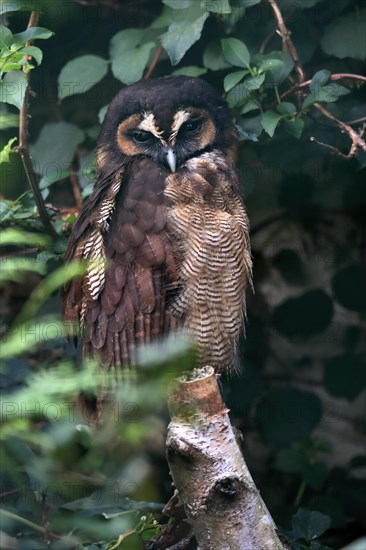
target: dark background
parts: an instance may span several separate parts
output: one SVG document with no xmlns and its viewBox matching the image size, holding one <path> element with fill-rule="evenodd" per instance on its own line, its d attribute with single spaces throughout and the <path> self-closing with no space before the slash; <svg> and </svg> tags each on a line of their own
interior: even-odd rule
<svg viewBox="0 0 366 550">
<path fill-rule="evenodd" d="M 242 431 L 244 455 L 255 481 L 278 526 L 290 530 L 292 516 L 299 507 L 323 513 L 330 518 L 330 527 L 321 540 L 325 544 L 337 549 L 365 533 L 365 343 L 366 277 L 365 234 L 366 212 L 365 153 L 345 160 L 310 138 L 330 145 L 347 154 L 351 145 L 348 137 L 314 108 L 306 112 L 304 134 L 297 140 L 280 127 L 271 139 L 249 112 L 243 116 L 243 128 L 252 128 L 257 141 L 241 140 L 238 168 L 251 225 L 255 294 L 248 293 L 248 323 L 241 347 L 242 373 L 223 382 L 224 396 L 234 425 Z M 68 2 L 44 5 L 40 24 L 56 33 L 51 39 L 36 43 L 44 51 L 44 62 L 30 74 L 35 95 L 30 102 L 30 144 L 35 143 L 45 123 L 68 121 L 86 132 L 72 162 L 76 172 L 86 154 L 92 155 L 100 125 L 98 113 L 123 85 L 110 72 L 86 93 L 57 101 L 57 78 L 65 63 L 79 56 L 93 53 L 107 59 L 110 38 L 123 28 L 147 28 L 162 12 L 161 0 L 119 2 Z M 104 441 L 100 433 L 92 444 L 88 434 L 65 429 L 63 436 L 43 419 L 31 418 L 31 429 L 45 431 L 54 448 L 26 440 L 19 429 L 17 442 L 10 437 L 4 446 L 5 487 L 26 487 L 40 478 L 57 479 L 71 471 L 80 473 L 100 471 L 112 481 L 118 469 L 126 487 L 132 477 L 132 499 L 165 503 L 172 493 L 164 452 L 164 432 L 169 419 L 157 389 L 155 404 L 143 409 L 144 389 L 136 396 L 137 408 L 119 433 L 127 438 L 118 460 L 111 444 L 114 432 L 107 427 Z M 348 57 L 342 59 L 324 52 L 320 44 L 327 26 L 337 19 L 363 9 L 362 1 L 322 0 L 304 10 L 293 3 L 286 20 L 309 80 L 321 68 L 336 73 L 364 74 L 364 62 Z M 62 340 L 44 342 L 4 362 L 3 386 L 8 395 L 25 385 L 32 388 L 31 373 L 54 372 L 60 362 L 69 361 L 76 369 L 81 362 L 78 352 Z M 2 227 L 39 231 L 32 197 L 26 193 L 28 189 L 20 159 L 12 153 L 10 164 L 2 164 Z M 40 254 L 50 272 L 59 267 L 75 211 L 75 197 L 69 177 L 50 185 L 45 201 L 60 210 L 51 212 L 61 239 Z M 249 9 L 228 34 L 241 39 L 255 54 L 274 25 L 273 13 L 265 2 Z M 41 276 L 30 272 L 24 280 L 1 283 L 1 299 L 5 329 L 10 326 Z M 352 92 L 326 107 L 340 120 L 349 121 L 365 118 L 364 87 L 349 79 L 344 83 Z M 201 38 L 191 47 L 177 67 L 204 66 L 203 55 L 210 42 L 226 35 L 222 18 L 214 15 L 207 20 Z M 41 497 L 24 499 L 17 493 L 5 498 L 5 506 L 42 525 L 44 510 Z M 202 76 L 223 92 L 223 78 L 231 71 L 217 63 L 217 69 L 210 69 Z M 59 316 L 60 302 L 56 292 L 42 304 L 40 315 Z M 12 33 L 23 31 L 28 21 L 28 12 L 18 12 L 8 17 Z M 152 76 L 166 75 L 175 70 L 164 52 Z M 27 257 L 40 258 L 31 250 L 4 247 L 5 260 L 17 251 Z M 265 51 L 281 50 L 281 39 L 274 32 Z M 1 146 L 17 133 L 15 128 L 7 128 L 1 138 Z M 89 180 L 78 179 L 86 197 L 93 178 L 92 170 Z M 269 89 L 262 105 L 269 106 L 277 96 Z M 10 521 L 7 532 L 12 536 L 23 530 Z M 63 515 L 53 501 L 46 514 Z M 97 485 L 94 478 L 87 486 L 91 492 Z M 21 482 L 13 469 L 22 469 Z M 57 493 L 66 502 L 73 500 Z"/>
</svg>

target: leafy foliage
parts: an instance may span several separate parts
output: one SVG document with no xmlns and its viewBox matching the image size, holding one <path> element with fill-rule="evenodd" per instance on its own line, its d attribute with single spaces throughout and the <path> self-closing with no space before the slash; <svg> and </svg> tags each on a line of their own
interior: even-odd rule
<svg viewBox="0 0 366 550">
<path fill-rule="evenodd" d="M 276 0 L 162 0 L 119 3 L 118 10 L 110 10 L 106 3 L 58 3 L 56 16 L 48 0 L 5 2 L 0 7 L 0 123 L 5 135 L 0 144 L 0 169 L 3 189 L 0 200 L 3 256 L 0 285 L 5 314 L 2 320 L 3 451 L 2 535 L 8 548 L 21 541 L 25 548 L 141 549 L 144 541 L 161 532 L 161 503 L 169 498 L 162 435 L 166 422 L 164 389 L 173 375 L 172 362 L 180 369 L 191 366 L 185 344 L 153 348 L 142 358 L 139 382 L 135 390 L 116 388 L 114 413 L 106 424 L 92 433 L 75 402 L 81 389 L 88 396 L 102 383 L 93 364 L 82 364 L 79 352 L 63 340 L 70 330 L 60 318 L 59 287 L 86 268 L 82 265 L 65 267 L 61 264 L 68 236 L 82 200 L 90 194 L 95 178 L 95 143 L 108 105 L 119 87 L 149 76 L 171 74 L 202 75 L 223 91 L 236 124 L 240 141 L 238 169 L 251 222 L 256 295 L 248 297 L 249 316 L 242 376 L 224 382 L 225 397 L 236 423 L 243 429 L 249 465 L 268 506 L 295 550 L 339 548 L 364 533 L 365 458 L 358 442 L 363 419 L 359 409 L 365 390 L 365 268 L 360 253 L 364 246 L 366 196 L 364 178 L 366 158 L 362 143 L 366 112 L 362 102 L 365 80 L 362 61 L 366 56 L 363 23 L 365 11 L 361 0 L 336 2 L 329 0 Z M 39 200 L 25 183 L 33 178 L 45 203 L 45 214 L 40 215 Z M 30 146 L 14 136 L 24 124 L 24 113 L 29 124 Z M 273 9 L 275 3 L 282 15 L 291 42 L 276 31 L 280 23 Z M 25 172 L 16 153 L 29 149 L 29 163 Z M 50 219 L 56 236 L 44 235 L 45 215 Z M 38 10 L 39 22 L 27 28 L 30 10 Z M 24 101 L 30 91 L 29 107 Z"/>
</svg>

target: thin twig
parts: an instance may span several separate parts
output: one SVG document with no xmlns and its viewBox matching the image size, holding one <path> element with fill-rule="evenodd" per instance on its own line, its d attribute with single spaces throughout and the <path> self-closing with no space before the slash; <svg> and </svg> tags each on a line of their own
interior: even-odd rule
<svg viewBox="0 0 366 550">
<path fill-rule="evenodd" d="M 331 80 L 337 80 L 345 78 L 351 79 L 355 79 L 360 80 L 366 82 L 366 78 L 365 76 L 351 73 L 337 73 L 339 74 L 335 74 L 331 75 Z"/>
<path fill-rule="evenodd" d="M 360 80 L 366 83 L 366 77 L 357 74 L 347 73 L 336 73 L 329 76 L 329 80 L 336 81 L 342 79 L 349 79 Z M 313 80 L 308 80 L 295 85 L 280 95 L 280 100 L 284 99 L 288 96 L 296 92 L 300 89 L 309 86 Z"/>
<path fill-rule="evenodd" d="M 39 532 L 43 534 L 45 533 L 45 529 L 37 524 L 19 515 L 5 509 L 2 509 L 1 512 L 4 516 L 12 520 L 14 520 L 20 523 L 32 528 L 34 530 Z"/>
<path fill-rule="evenodd" d="M 53 238 L 57 237 L 57 234 L 53 227 L 49 217 L 40 191 L 37 184 L 29 152 L 28 143 L 28 113 L 30 93 L 30 72 L 27 72 L 23 69 L 26 75 L 26 87 L 25 94 L 22 106 L 20 110 L 19 129 L 19 145 L 16 149 L 19 153 L 21 158 L 27 179 L 34 196 L 40 218 L 42 223 L 49 234 Z M 32 11 L 28 22 L 27 29 L 38 25 L 39 14 L 36 11 Z M 31 41 L 27 41 L 26 46 L 30 45 Z"/>
<path fill-rule="evenodd" d="M 69 177 L 72 189 L 73 194 L 75 199 L 75 203 L 78 210 L 81 208 L 82 204 L 82 200 L 81 189 L 79 179 L 76 171 L 74 171 L 78 169 L 75 165 L 75 161 L 74 161 L 71 166 L 70 174 Z"/>
<path fill-rule="evenodd" d="M 287 28 L 282 14 L 275 0 L 267 0 L 271 6 L 274 12 L 277 22 L 279 28 L 277 32 L 280 36 L 282 40 L 282 45 L 283 51 L 288 52 L 293 60 L 295 65 L 295 69 L 298 74 L 300 83 L 305 80 L 305 75 L 295 46 L 291 39 L 291 32 Z"/>
<path fill-rule="evenodd" d="M 164 49 L 163 50 L 163 46 L 160 45 L 151 63 L 149 68 L 144 76 L 144 79 L 149 79 L 151 76 L 157 64 Z"/>
<path fill-rule="evenodd" d="M 266 48 L 268 44 L 275 34 L 277 34 L 277 29 L 275 28 L 271 30 L 265 38 L 262 43 L 259 50 L 259 54 L 264 54 Z M 285 21 L 289 18 L 291 14 L 289 14 L 284 17 L 284 21 Z"/>
<path fill-rule="evenodd" d="M 356 152 L 357 148 L 356 150 L 353 143 L 350 151 L 347 155 L 343 153 L 337 148 L 329 144 L 322 142 L 318 140 L 313 136 L 310 136 L 310 141 L 314 142 L 321 146 L 330 150 L 332 154 L 341 158 L 344 160 L 349 160 L 353 157 Z"/>
<path fill-rule="evenodd" d="M 335 117 L 331 112 L 324 108 L 325 107 L 317 102 L 314 106 L 327 118 L 333 121 L 341 130 L 343 132 L 347 134 L 356 148 L 356 150 L 359 148 L 363 149 L 366 153 L 366 142 L 362 139 L 361 135 L 356 132 L 351 126 L 340 120 Z"/>
<path fill-rule="evenodd" d="M 361 118 L 350 121 L 347 121 L 347 124 L 351 125 L 355 124 L 366 123 L 366 117 L 361 117 Z"/>
<path fill-rule="evenodd" d="M 16 489 L 14 489 L 0 494 L 0 498 L 3 498 L 10 495 L 14 494 L 19 493 L 20 489 L 18 488 Z"/>
</svg>

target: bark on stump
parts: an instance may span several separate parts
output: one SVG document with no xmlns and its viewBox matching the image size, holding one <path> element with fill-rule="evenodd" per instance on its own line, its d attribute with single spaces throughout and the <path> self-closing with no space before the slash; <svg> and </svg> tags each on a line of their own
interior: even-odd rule
<svg viewBox="0 0 366 550">
<path fill-rule="evenodd" d="M 228 415 L 228 410 L 223 403 L 213 367 L 205 367 L 180 378 L 174 383 L 170 392 L 168 404 L 171 417 L 167 438 L 167 456 L 173 480 L 201 550 L 284 550 L 276 532 L 276 527 L 252 479 L 236 440 Z"/>
</svg>

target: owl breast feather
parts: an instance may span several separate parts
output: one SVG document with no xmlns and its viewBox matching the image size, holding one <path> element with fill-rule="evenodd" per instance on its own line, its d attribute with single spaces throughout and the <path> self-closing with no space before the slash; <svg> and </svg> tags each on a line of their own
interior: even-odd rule
<svg viewBox="0 0 366 550">
<path fill-rule="evenodd" d="M 252 267 L 248 231 L 248 220 L 239 192 L 239 188 L 235 173 L 220 153 L 212 152 L 190 160 L 181 170 L 167 177 L 167 186 L 164 193 L 167 200 L 167 230 L 171 240 L 179 269 L 180 285 L 181 291 L 172 305 L 173 314 L 183 319 L 183 328 L 193 338 L 197 345 L 200 362 L 211 365 L 218 369 L 232 371 L 237 361 L 237 346 L 245 315 L 245 290 L 251 279 L 251 271 Z"/>
</svg>

